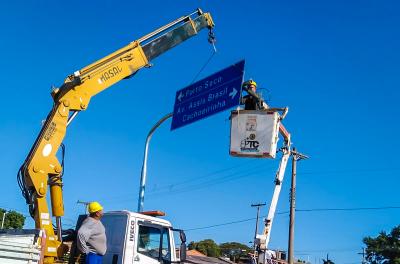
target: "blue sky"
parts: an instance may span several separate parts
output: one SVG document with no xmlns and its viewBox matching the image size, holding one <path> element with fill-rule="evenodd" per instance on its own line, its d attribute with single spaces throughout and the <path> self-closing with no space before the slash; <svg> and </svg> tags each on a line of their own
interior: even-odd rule
<svg viewBox="0 0 400 264">
<path fill-rule="evenodd" d="M 277 107 L 289 106 L 290 110 L 285 123 L 298 150 L 313 157 L 298 164 L 297 209 L 399 206 L 398 188 L 400 167 L 396 153 L 400 146 L 398 116 L 400 41 L 399 2 L 393 1 L 155 1 L 148 2 L 70 1 L 63 3 L 51 1 L 16 1 L 3 4 L 0 13 L 0 21 L 2 25 L 0 75 L 3 109 L 0 118 L 0 165 L 2 169 L 2 197 L 0 206 L 28 213 L 15 178 L 16 172 L 28 153 L 52 104 L 50 93 L 52 85 L 60 85 L 66 76 L 161 26 L 200 7 L 214 16 L 218 52 L 198 78 L 204 77 L 242 59 L 246 60 L 246 78 L 254 78 L 261 88 L 269 90 L 270 104 Z M 145 137 L 154 123 L 164 115 L 172 111 L 176 92 L 190 83 L 213 52 L 207 41 L 207 32 L 198 35 L 153 61 L 154 67 L 142 70 L 133 78 L 120 82 L 92 99 L 87 111 L 80 113 L 69 128 L 65 141 L 67 147 L 64 183 L 65 225 L 72 225 L 83 209 L 76 200 L 98 200 L 109 210 L 136 209 L 139 182 Z M 172 132 L 169 120 L 154 135 L 150 149 L 145 209 L 158 209 L 166 211 L 169 219 L 178 227 L 189 229 L 255 217 L 255 210 L 249 205 L 256 202 L 269 202 L 272 195 L 274 176 L 279 160 L 234 158 L 229 156 L 229 110 Z M 399 224 L 400 209 L 374 211 L 325 212 L 297 212 L 296 217 L 295 251 L 298 256 L 316 263 L 328 253 L 336 263 L 359 263 L 363 236 L 377 234 Z M 252 239 L 255 224 L 253 220 L 236 224 L 187 232 L 190 241 L 211 238 L 218 242 L 235 241 L 246 243 Z M 276 215 L 270 245 L 275 248 L 287 249 L 288 214 Z M 289 174 L 287 172 L 278 208 L 279 213 L 288 210 Z M 268 214 L 265 206 L 261 214 Z"/>
</svg>

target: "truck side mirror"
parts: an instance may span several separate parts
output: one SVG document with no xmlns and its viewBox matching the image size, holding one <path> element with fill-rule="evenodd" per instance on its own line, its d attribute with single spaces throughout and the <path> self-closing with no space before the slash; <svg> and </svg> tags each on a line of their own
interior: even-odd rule
<svg viewBox="0 0 400 264">
<path fill-rule="evenodd" d="M 186 236 L 183 230 L 180 230 L 180 239 L 182 243 L 186 243 Z"/>
<path fill-rule="evenodd" d="M 182 263 L 186 261 L 187 255 L 186 236 L 183 230 L 179 229 L 171 229 L 172 231 L 179 232 L 179 235 L 181 242 L 179 253 L 179 258 L 180 258 L 179 262 Z M 175 263 L 174 261 L 173 263 Z"/>
<path fill-rule="evenodd" d="M 180 262 L 182 263 L 186 261 L 186 252 L 187 250 L 185 242 L 182 242 L 180 246 Z"/>
</svg>

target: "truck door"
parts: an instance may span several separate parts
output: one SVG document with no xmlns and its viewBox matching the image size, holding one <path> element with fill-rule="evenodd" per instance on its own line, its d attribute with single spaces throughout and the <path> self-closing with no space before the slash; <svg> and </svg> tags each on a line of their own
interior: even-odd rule
<svg viewBox="0 0 400 264">
<path fill-rule="evenodd" d="M 105 256 L 104 254 L 103 263 L 118 264 L 122 264 L 124 257 L 124 251 L 126 240 L 127 235 L 128 215 L 124 214 L 119 215 L 117 214 L 105 214 L 101 220 L 101 221 L 105 227 L 107 240 L 107 250 Z"/>
<path fill-rule="evenodd" d="M 135 263 L 146 264 L 171 263 L 171 252 L 170 243 L 169 228 L 161 226 L 142 222 L 138 222 L 138 230 L 137 245 L 136 250 L 137 254 L 134 259 Z"/>
</svg>

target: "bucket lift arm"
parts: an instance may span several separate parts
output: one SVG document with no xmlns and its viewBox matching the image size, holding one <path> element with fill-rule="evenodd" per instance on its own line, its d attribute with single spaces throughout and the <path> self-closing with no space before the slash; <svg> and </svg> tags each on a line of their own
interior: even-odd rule
<svg viewBox="0 0 400 264">
<path fill-rule="evenodd" d="M 92 97 L 118 82 L 134 75 L 139 69 L 150 66 L 150 61 L 170 49 L 178 45 L 196 34 L 204 28 L 212 29 L 214 25 L 211 15 L 199 9 L 191 14 L 180 18 L 133 42 L 124 47 L 68 76 L 60 87 L 53 90 L 51 94 L 54 102 L 51 110 L 36 140 L 18 173 L 18 181 L 23 195 L 29 207 L 29 212 L 34 219 L 36 228 L 46 230 L 46 236 L 45 263 L 52 263 L 57 255 L 61 242 L 61 218 L 64 214 L 64 209 L 62 195 L 62 165 L 55 155 L 62 143 L 68 125 L 80 111 L 86 110 Z M 50 192 L 52 216 L 56 217 L 57 231 L 57 237 L 54 231 L 46 199 L 48 186 L 50 187 Z"/>
<path fill-rule="evenodd" d="M 265 263 L 265 259 L 266 259 L 272 226 L 280 193 L 285 172 L 289 158 L 291 154 L 291 136 L 282 123 L 280 121 L 279 125 L 279 132 L 284 140 L 284 145 L 281 149 L 283 153 L 280 162 L 278 170 L 275 177 L 275 185 L 273 194 L 267 217 L 265 220 L 265 224 L 262 235 L 257 234 L 255 242 L 258 250 L 258 263 Z M 288 108 L 270 108 L 262 99 L 258 94 L 249 89 L 245 89 L 247 93 L 254 97 L 263 106 L 264 110 L 269 111 L 278 111 L 282 112 L 278 120 L 282 121 L 285 118 L 288 112 Z"/>
<path fill-rule="evenodd" d="M 282 150 L 283 154 L 281 158 L 278 170 L 275 177 L 275 186 L 272 198 L 267 217 L 265 220 L 265 224 L 263 234 L 256 237 L 260 239 L 260 249 L 264 250 L 268 248 L 270 237 L 270 233 L 275 214 L 278 201 L 281 189 L 283 179 L 289 158 L 291 154 L 290 147 L 286 145 Z"/>
<path fill-rule="evenodd" d="M 265 263 L 266 253 L 268 249 L 270 239 L 270 235 L 274 218 L 279 197 L 285 172 L 289 158 L 291 154 L 291 146 L 290 135 L 285 128 L 281 122 L 278 130 L 284 139 L 285 143 L 284 147 L 281 148 L 283 154 L 280 161 L 279 167 L 276 174 L 275 179 L 275 185 L 273 194 L 267 217 L 265 220 L 265 224 L 262 235 L 256 235 L 256 243 L 258 250 L 258 263 Z"/>
</svg>

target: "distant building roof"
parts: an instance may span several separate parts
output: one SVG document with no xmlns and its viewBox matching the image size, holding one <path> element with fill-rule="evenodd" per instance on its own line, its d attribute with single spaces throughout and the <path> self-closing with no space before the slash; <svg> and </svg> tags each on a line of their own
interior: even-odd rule
<svg viewBox="0 0 400 264">
<path fill-rule="evenodd" d="M 221 258 L 208 257 L 204 255 L 203 256 L 191 255 L 188 254 L 185 263 L 198 264 L 235 264 L 235 263 L 228 260 L 225 260 Z"/>
<path fill-rule="evenodd" d="M 187 256 L 206 256 L 206 255 L 194 249 L 190 250 L 187 251 Z"/>
</svg>

